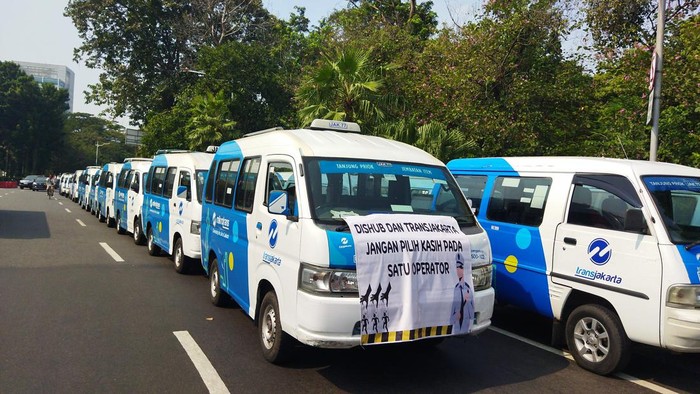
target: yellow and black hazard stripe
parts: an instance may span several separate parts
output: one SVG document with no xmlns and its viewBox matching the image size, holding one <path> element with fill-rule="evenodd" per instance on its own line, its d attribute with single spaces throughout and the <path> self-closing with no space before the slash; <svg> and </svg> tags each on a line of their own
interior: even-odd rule
<svg viewBox="0 0 700 394">
<path fill-rule="evenodd" d="M 442 326 L 426 327 L 409 330 L 387 332 L 371 334 L 363 334 L 361 338 L 361 344 L 374 344 L 410 341 L 423 338 L 448 335 L 452 334 L 453 325 Z"/>
</svg>

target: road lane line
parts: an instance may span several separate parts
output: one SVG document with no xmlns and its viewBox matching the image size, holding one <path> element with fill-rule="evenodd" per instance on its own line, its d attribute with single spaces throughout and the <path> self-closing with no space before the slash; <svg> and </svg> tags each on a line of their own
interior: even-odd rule
<svg viewBox="0 0 700 394">
<path fill-rule="evenodd" d="M 66 212 L 71 213 L 70 209 L 66 208 L 64 208 Z"/>
<path fill-rule="evenodd" d="M 230 393 L 218 373 L 215 369 L 202 350 L 194 340 L 188 331 L 176 331 L 172 333 L 175 335 L 190 358 L 210 393 Z"/>
<path fill-rule="evenodd" d="M 108 244 L 104 242 L 99 243 L 106 252 L 117 262 L 124 262 L 125 260 L 118 255 Z"/>
<path fill-rule="evenodd" d="M 57 203 L 60 205 L 63 205 L 63 203 L 61 202 Z"/>
<path fill-rule="evenodd" d="M 490 325 L 489 329 L 501 334 L 528 344 L 563 357 L 567 359 L 575 362 L 574 358 L 569 352 L 553 348 L 510 332 L 501 329 Z M 659 385 L 637 378 L 633 376 L 618 372 L 613 375 L 619 378 L 656 392 L 665 394 L 676 393 L 676 392 Z"/>
<path fill-rule="evenodd" d="M 86 227 L 86 224 L 81 221 L 80 219 L 76 219 L 76 220 L 82 227 Z"/>
</svg>

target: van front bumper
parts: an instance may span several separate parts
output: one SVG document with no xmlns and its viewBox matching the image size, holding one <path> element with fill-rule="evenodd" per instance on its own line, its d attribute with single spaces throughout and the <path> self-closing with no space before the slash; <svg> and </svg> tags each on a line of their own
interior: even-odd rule
<svg viewBox="0 0 700 394">
<path fill-rule="evenodd" d="M 688 353 L 696 353 L 700 352 L 700 310 L 692 309 L 683 309 L 666 307 L 665 314 L 666 318 L 665 322 L 664 337 L 665 347 L 673 351 Z"/>
<path fill-rule="evenodd" d="M 298 298 L 296 315 L 298 319 L 298 325 L 296 339 L 307 345 L 325 348 L 348 348 L 360 345 L 361 338 L 360 327 L 361 310 L 358 296 L 336 297 L 329 297 L 316 295 L 301 291 L 297 291 Z M 472 330 L 468 335 L 476 335 L 487 329 L 491 324 L 495 294 L 494 289 L 490 288 L 475 293 L 474 301 L 475 305 L 475 315 Z"/>
</svg>

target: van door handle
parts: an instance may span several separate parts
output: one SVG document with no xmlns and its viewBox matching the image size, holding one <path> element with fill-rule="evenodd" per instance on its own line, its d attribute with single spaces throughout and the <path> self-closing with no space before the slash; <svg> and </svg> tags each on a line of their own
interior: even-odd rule
<svg viewBox="0 0 700 394">
<path fill-rule="evenodd" d="M 576 245 L 577 244 L 577 240 L 574 238 L 569 237 L 565 237 L 564 239 L 564 243 L 572 245 Z"/>
</svg>

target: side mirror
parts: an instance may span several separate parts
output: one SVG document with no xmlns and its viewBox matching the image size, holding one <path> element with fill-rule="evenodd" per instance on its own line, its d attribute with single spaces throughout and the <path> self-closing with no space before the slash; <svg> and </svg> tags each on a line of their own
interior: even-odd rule
<svg viewBox="0 0 700 394">
<path fill-rule="evenodd" d="M 187 198 L 187 196 L 188 188 L 185 186 L 178 186 L 177 191 L 177 197 L 182 198 Z"/>
<path fill-rule="evenodd" d="M 626 210 L 625 217 L 624 230 L 643 234 L 647 234 L 647 229 L 641 209 L 633 209 L 635 208 Z"/>
<path fill-rule="evenodd" d="M 270 192 L 268 200 L 269 201 L 268 208 L 268 212 L 274 214 L 289 215 L 288 196 L 286 191 L 275 190 Z"/>
<path fill-rule="evenodd" d="M 132 183 L 130 187 L 130 190 L 134 191 L 136 193 L 140 192 L 139 191 L 139 184 L 137 183 Z"/>
</svg>

